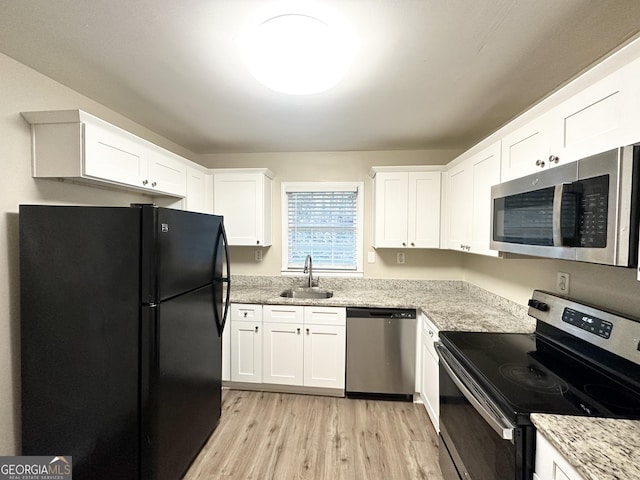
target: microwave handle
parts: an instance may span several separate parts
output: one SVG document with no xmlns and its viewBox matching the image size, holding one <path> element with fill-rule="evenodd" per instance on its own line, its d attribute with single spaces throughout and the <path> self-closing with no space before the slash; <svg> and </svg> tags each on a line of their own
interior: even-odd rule
<svg viewBox="0 0 640 480">
<path fill-rule="evenodd" d="M 552 224 L 553 244 L 555 247 L 559 247 L 563 246 L 563 240 L 561 227 L 562 223 L 562 202 L 565 184 L 555 185 L 553 204 L 553 220 Z"/>
</svg>

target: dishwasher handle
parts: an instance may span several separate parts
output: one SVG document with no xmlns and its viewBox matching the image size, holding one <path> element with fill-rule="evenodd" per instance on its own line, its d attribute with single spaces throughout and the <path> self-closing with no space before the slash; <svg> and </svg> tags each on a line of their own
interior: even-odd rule
<svg viewBox="0 0 640 480">
<path fill-rule="evenodd" d="M 402 319 L 416 319 L 416 309 L 384 308 L 372 308 L 348 307 L 346 310 L 346 314 L 347 318 L 368 318 L 377 319 L 381 318 Z"/>
</svg>

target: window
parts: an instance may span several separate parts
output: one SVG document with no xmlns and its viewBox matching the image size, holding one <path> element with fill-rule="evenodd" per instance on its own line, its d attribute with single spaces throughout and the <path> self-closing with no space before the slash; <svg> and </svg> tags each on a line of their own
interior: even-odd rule
<svg viewBox="0 0 640 480">
<path fill-rule="evenodd" d="M 282 186 L 283 259 L 282 264 L 282 273 L 302 271 L 307 254 L 312 256 L 314 271 L 340 275 L 362 275 L 362 250 L 363 184 L 358 182 L 323 183 L 292 183 L 284 182 Z"/>
</svg>

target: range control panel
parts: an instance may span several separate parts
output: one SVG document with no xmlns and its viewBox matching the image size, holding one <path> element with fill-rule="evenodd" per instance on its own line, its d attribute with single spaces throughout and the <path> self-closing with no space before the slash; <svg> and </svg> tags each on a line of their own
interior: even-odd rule
<svg viewBox="0 0 640 480">
<path fill-rule="evenodd" d="M 566 306 L 563 312 L 562 321 L 568 323 L 581 329 L 599 336 L 606 339 L 610 338 L 613 327 L 613 323 L 596 317 L 567 307 Z"/>
</svg>

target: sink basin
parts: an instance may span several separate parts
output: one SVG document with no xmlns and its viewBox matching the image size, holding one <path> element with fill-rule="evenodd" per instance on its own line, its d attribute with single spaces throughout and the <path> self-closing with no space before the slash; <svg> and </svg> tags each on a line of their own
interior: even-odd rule
<svg viewBox="0 0 640 480">
<path fill-rule="evenodd" d="M 297 287 L 295 288 L 291 288 L 284 291 L 279 295 L 282 297 L 289 298 L 312 299 L 323 299 L 330 298 L 334 295 L 332 291 L 324 290 L 318 287 Z"/>
</svg>

